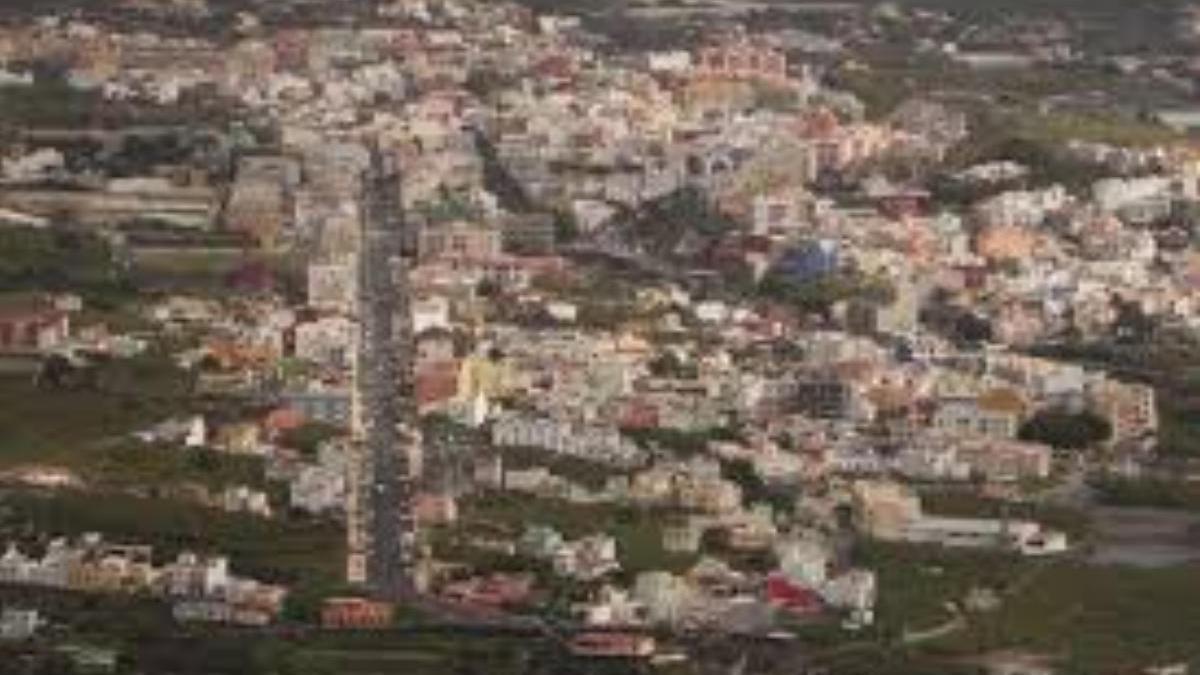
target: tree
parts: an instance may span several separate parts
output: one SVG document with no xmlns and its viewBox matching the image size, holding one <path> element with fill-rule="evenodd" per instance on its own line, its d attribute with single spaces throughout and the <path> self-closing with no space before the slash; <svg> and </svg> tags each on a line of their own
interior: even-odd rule
<svg viewBox="0 0 1200 675">
<path fill-rule="evenodd" d="M 294 449 L 306 456 L 312 457 L 316 455 L 321 444 L 328 440 L 339 436 L 342 432 L 338 427 L 320 422 L 308 422 L 298 427 L 286 431 L 281 439 L 281 444 Z"/>
<path fill-rule="evenodd" d="M 576 240 L 580 235 L 579 227 L 574 217 L 571 213 L 559 210 L 554 212 L 553 216 L 554 220 L 555 240 L 556 244 L 568 244 Z"/>
<path fill-rule="evenodd" d="M 743 505 L 748 506 L 757 503 L 764 503 L 770 505 L 775 512 L 790 513 L 794 510 L 794 496 L 785 492 L 774 489 L 764 481 L 750 461 L 743 459 L 733 459 L 721 462 L 721 474 L 724 479 L 736 483 L 742 490 Z"/>
<path fill-rule="evenodd" d="M 1103 417 L 1091 411 L 1073 412 L 1056 408 L 1041 410 L 1027 421 L 1019 430 L 1019 439 L 1045 443 L 1059 449 L 1083 449 L 1110 438 L 1112 433 L 1111 423 Z"/>
</svg>

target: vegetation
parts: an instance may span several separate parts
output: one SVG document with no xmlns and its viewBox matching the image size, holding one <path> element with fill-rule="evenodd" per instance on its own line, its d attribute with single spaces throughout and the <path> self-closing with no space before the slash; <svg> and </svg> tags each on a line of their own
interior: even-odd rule
<svg viewBox="0 0 1200 675">
<path fill-rule="evenodd" d="M 0 230 L 0 292 L 27 291 L 71 292 L 83 295 L 86 301 L 108 307 L 129 296 L 133 288 L 108 243 L 93 234 L 68 230 L 52 229 L 4 228 Z"/>
<path fill-rule="evenodd" d="M 95 366 L 84 385 L 66 388 L 35 384 L 29 377 L 0 376 L 0 469 L 31 465 L 64 467 L 95 487 L 116 489 L 135 488 L 149 494 L 167 494 L 189 484 L 215 489 L 237 484 L 261 487 L 265 485 L 261 459 L 223 454 L 207 449 L 177 447 L 169 443 L 142 443 L 131 434 L 164 420 L 184 414 L 194 402 L 188 397 L 188 377 L 163 357 L 152 354 L 126 360 L 114 360 Z"/>
<path fill-rule="evenodd" d="M 1158 414 L 1160 422 L 1157 451 L 1160 456 L 1176 458 L 1196 457 L 1200 452 L 1200 371 L 1196 367 L 1200 354 L 1200 342 L 1189 332 L 1160 330 L 1155 332 L 1148 341 L 1132 344 L 1109 340 L 1048 345 L 1033 350 L 1036 355 L 1081 363 L 1091 367 L 1102 368 L 1117 377 L 1154 386 L 1157 393 Z"/>
<path fill-rule="evenodd" d="M 604 465 L 532 447 L 503 447 L 499 449 L 506 468 L 518 468 L 545 467 L 553 474 L 594 490 L 602 489 L 609 477 L 618 473 Z"/>
<path fill-rule="evenodd" d="M 76 89 L 59 79 L 42 79 L 31 85 L 16 84 L 0 86 L 0 125 L 85 127 L 90 124 L 100 101 L 96 94 Z"/>
<path fill-rule="evenodd" d="M 172 371 L 170 364 L 150 358 L 131 361 L 114 361 L 98 369 L 95 388 L 61 389 L 37 386 L 26 376 L 0 376 L 0 466 L 34 463 L 63 465 L 73 467 L 86 464 L 89 450 L 108 444 L 127 441 L 127 435 L 151 422 L 163 419 L 180 411 L 179 396 L 186 385 L 178 371 Z"/>
<path fill-rule="evenodd" d="M 231 289 L 254 292 L 273 289 L 290 298 L 302 298 L 304 285 L 303 264 L 299 258 L 287 255 L 235 249 L 212 249 L 198 248 L 194 250 L 133 250 L 129 275 L 134 285 L 144 293 L 175 293 L 180 292 L 211 295 L 228 293 Z"/>
<path fill-rule="evenodd" d="M 285 431 L 279 441 L 281 445 L 298 451 L 307 457 L 315 459 L 320 446 L 327 441 L 342 435 L 344 431 L 335 425 L 314 421 L 309 421 L 298 427 Z"/>
<path fill-rule="evenodd" d="M 769 274 L 759 286 L 759 294 L 773 300 L 794 306 L 806 313 L 828 315 L 836 303 L 854 299 L 860 299 L 883 304 L 890 302 L 893 290 L 887 280 L 869 277 L 856 273 L 839 273 L 810 280 L 798 281 L 779 274 Z"/>
<path fill-rule="evenodd" d="M 1200 607 L 1179 599 L 1193 597 L 1198 590 L 1195 566 L 1150 569 L 1066 563 L 1049 564 L 1027 577 L 1020 593 L 1010 596 L 995 615 L 979 617 L 955 647 L 964 652 L 976 654 L 999 648 L 1022 648 L 1065 658 L 1066 673 L 1116 673 L 1192 659 L 1197 656 L 1195 636 L 1200 632 Z"/>
<path fill-rule="evenodd" d="M 1059 409 L 1048 409 L 1039 411 L 1023 424 L 1019 432 L 1019 439 L 1044 443 L 1059 449 L 1082 449 L 1091 447 L 1110 438 L 1112 433 L 1111 423 L 1100 415 L 1086 410 L 1077 413 Z"/>
<path fill-rule="evenodd" d="M 642 204 L 636 211 L 630 211 L 619 216 L 621 231 L 627 245 L 661 259 L 674 259 L 702 252 L 720 236 L 735 229 L 737 225 L 729 217 L 717 210 L 708 195 L 699 188 L 689 186 Z"/>
<path fill-rule="evenodd" d="M 1090 484 L 1097 492 L 1100 502 L 1106 505 L 1130 507 L 1148 507 L 1191 510 L 1200 511 L 1200 485 L 1189 481 L 1162 479 L 1133 479 L 1109 476 L 1093 480 Z"/>
<path fill-rule="evenodd" d="M 877 608 L 878 631 L 885 640 L 896 640 L 907 631 L 922 631 L 937 627 L 953 619 L 961 602 L 973 588 L 979 587 L 1001 592 L 1015 584 L 1025 569 L 1025 564 L 1019 557 L 987 551 L 949 550 L 938 546 L 894 544 L 878 542 L 865 542 L 857 545 L 853 553 L 854 564 L 876 570 L 879 580 L 879 596 Z"/>
<path fill-rule="evenodd" d="M 1043 133 L 1027 133 L 1020 122 L 1008 115 L 990 115 L 981 118 L 969 138 L 954 148 L 948 158 L 949 166 L 956 169 L 979 163 L 997 161 L 1012 161 L 1028 167 L 1030 172 L 1024 183 L 1031 186 L 1044 186 L 1057 183 L 1076 190 L 1087 188 L 1095 181 L 1105 176 L 1107 172 L 1102 166 L 1090 163 L 1068 154 L 1061 144 L 1072 138 L 1051 138 Z"/>
<path fill-rule="evenodd" d="M 622 432 L 644 448 L 664 450 L 678 458 L 684 459 L 706 453 L 709 440 L 737 440 L 739 435 L 736 429 L 724 428 L 715 428 L 704 431 L 686 431 L 664 428 L 652 428 L 650 429 L 627 429 Z"/>
<path fill-rule="evenodd" d="M 144 445 L 132 441 L 128 443 L 103 446 L 78 459 L 82 476 L 92 487 L 130 488 L 151 494 L 167 496 L 175 489 L 188 485 L 198 485 L 214 490 L 233 485 L 264 486 L 263 464 L 261 458 L 229 455 L 202 448 L 184 448 Z"/>
<path fill-rule="evenodd" d="M 485 189 L 496 196 L 501 206 L 507 210 L 516 213 L 527 213 L 532 211 L 534 207 L 533 201 L 523 186 L 509 171 L 499 156 L 495 146 L 487 136 L 481 132 L 476 132 L 475 137 L 476 148 L 482 160 L 483 166 L 483 180 Z"/>
<path fill-rule="evenodd" d="M 750 461 L 742 459 L 722 460 L 721 467 L 722 477 L 739 485 L 742 491 L 743 505 L 748 506 L 761 503 L 769 505 L 778 514 L 790 514 L 794 511 L 796 494 L 793 489 L 776 489 L 766 483 L 759 475 Z"/>
</svg>

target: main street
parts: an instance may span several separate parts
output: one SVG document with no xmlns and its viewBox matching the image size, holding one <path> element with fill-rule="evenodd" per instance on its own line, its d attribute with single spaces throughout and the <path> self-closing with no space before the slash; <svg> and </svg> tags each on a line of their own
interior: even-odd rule
<svg viewBox="0 0 1200 675">
<path fill-rule="evenodd" d="M 393 158 L 373 147 L 371 161 L 363 187 L 363 224 L 359 265 L 359 307 L 360 325 L 358 381 L 367 469 L 362 475 L 368 483 L 366 503 L 368 530 L 367 582 L 373 592 L 383 599 L 395 600 L 412 594 L 415 534 L 410 473 L 410 451 L 416 440 L 411 388 L 410 349 L 406 269 L 401 254 L 404 223 L 399 202 L 399 175 Z"/>
</svg>

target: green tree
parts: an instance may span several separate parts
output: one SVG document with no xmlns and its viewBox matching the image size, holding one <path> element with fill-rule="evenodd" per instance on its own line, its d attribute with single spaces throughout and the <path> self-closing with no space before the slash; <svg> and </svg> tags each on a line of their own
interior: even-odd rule
<svg viewBox="0 0 1200 675">
<path fill-rule="evenodd" d="M 281 439 L 281 445 L 294 449 L 307 456 L 315 456 L 321 444 L 342 434 L 342 430 L 335 426 L 329 424 L 317 422 L 309 422 L 285 432 Z"/>
<path fill-rule="evenodd" d="M 1090 411 L 1074 412 L 1053 408 L 1040 411 L 1026 421 L 1019 431 L 1019 439 L 1045 443 L 1059 449 L 1083 449 L 1110 438 L 1112 433 L 1111 423 L 1103 417 Z"/>
</svg>

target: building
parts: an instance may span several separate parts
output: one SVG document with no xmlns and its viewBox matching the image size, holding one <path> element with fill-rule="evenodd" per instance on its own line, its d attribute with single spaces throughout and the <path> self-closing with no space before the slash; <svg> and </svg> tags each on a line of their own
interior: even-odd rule
<svg viewBox="0 0 1200 675">
<path fill-rule="evenodd" d="M 1011 440 L 989 440 L 979 442 L 965 442 L 957 447 L 957 458 L 968 467 L 971 473 L 982 476 L 991 481 L 1011 482 L 1027 478 L 1045 479 L 1049 477 L 1053 458 L 1053 450 L 1047 445 Z"/>
<path fill-rule="evenodd" d="M 621 434 L 615 426 L 571 422 L 566 420 L 511 414 L 494 421 L 491 432 L 493 444 L 499 446 L 532 447 L 603 463 L 630 466 L 641 462 L 644 454 L 635 443 Z"/>
<path fill-rule="evenodd" d="M 21 641 L 31 639 L 44 622 L 37 609 L 30 609 L 4 608 L 0 615 L 0 640 L 9 641 Z"/>
<path fill-rule="evenodd" d="M 620 564 L 617 558 L 616 540 L 608 535 L 597 534 L 574 541 L 564 543 L 554 554 L 552 561 L 554 570 L 558 575 L 585 580 L 593 580 L 620 569 Z"/>
<path fill-rule="evenodd" d="M 224 217 L 226 228 L 232 231 L 247 234 L 265 245 L 273 245 L 284 233 L 291 220 L 291 205 L 292 193 L 299 181 L 299 166 L 293 159 L 278 157 L 252 156 L 241 159 L 225 207 Z"/>
<path fill-rule="evenodd" d="M 30 353 L 51 351 L 59 347 L 69 338 L 70 332 L 69 314 L 56 309 L 47 307 L 0 307 L 0 353 Z"/>
<path fill-rule="evenodd" d="M 317 388 L 319 389 L 285 391 L 280 395 L 281 403 L 289 409 L 298 413 L 302 419 L 319 422 L 349 429 L 352 412 L 352 398 L 348 389 L 338 388 Z"/>
<path fill-rule="evenodd" d="M 1023 520 L 937 517 L 923 514 L 919 497 L 909 489 L 897 483 L 876 481 L 858 481 L 852 486 L 854 515 L 858 529 L 868 536 L 885 541 L 940 545 L 949 548 L 979 548 L 1007 550 L 1030 556 L 1060 553 L 1067 550 L 1067 538 L 1062 532 L 1044 529 L 1037 523 Z"/>
<path fill-rule="evenodd" d="M 949 434 L 962 434 L 983 436 L 995 439 L 1015 439 L 1026 412 L 1026 403 L 1019 393 L 1009 388 L 994 388 L 971 398 L 944 397 L 939 403 L 933 419 L 933 428 Z"/>
<path fill-rule="evenodd" d="M 533 590 L 533 576 L 528 574 L 501 574 L 497 573 L 484 577 L 476 577 L 448 584 L 441 589 L 440 596 L 454 602 L 469 605 L 474 607 L 500 610 L 520 605 L 528 601 Z"/>
<path fill-rule="evenodd" d="M 554 252 L 557 241 L 557 228 L 554 214 L 524 214 L 510 217 L 501 222 L 502 247 L 505 252 L 517 255 L 547 255 Z"/>
<path fill-rule="evenodd" d="M 351 363 L 350 359 L 357 340 L 357 324 L 349 318 L 342 316 L 327 316 L 315 320 L 297 324 L 293 330 L 293 347 L 295 357 L 319 365 L 332 368 L 348 368 Z"/>
<path fill-rule="evenodd" d="M 782 51 L 763 45 L 756 45 L 746 41 L 730 41 L 704 47 L 699 50 L 694 59 L 693 75 L 702 78 L 763 81 L 780 83 L 788 80 L 787 57 Z"/>
<path fill-rule="evenodd" d="M 1113 428 L 1109 443 L 1115 447 L 1151 447 L 1156 436 L 1159 424 L 1155 389 L 1148 385 L 1120 382 L 1106 378 L 1087 385 L 1086 400 L 1090 408 L 1108 421 Z"/>
<path fill-rule="evenodd" d="M 422 227 L 418 236 L 418 255 L 423 262 L 441 259 L 453 259 L 482 261 L 497 258 L 502 253 L 502 234 L 499 229 L 457 221 L 449 223 Z"/>
<path fill-rule="evenodd" d="M 353 271 L 355 266 L 351 264 L 329 263 L 331 264 L 311 264 L 307 269 L 307 298 L 310 306 L 323 311 L 349 312 L 354 305 L 355 281 Z"/>
<path fill-rule="evenodd" d="M 0 559 L 0 583 L 98 593 L 144 593 L 170 599 L 173 604 L 173 614 L 179 621 L 204 621 L 259 626 L 272 622 L 278 615 L 287 592 L 285 588 L 230 574 L 227 558 L 219 556 L 204 557 L 188 552 L 181 553 L 175 561 L 159 567 L 153 565 L 151 547 L 107 544 L 97 534 L 87 534 L 74 543 L 61 538 L 51 540 L 40 558 L 29 557 L 12 545 Z"/>
<path fill-rule="evenodd" d="M 333 597 L 325 600 L 321 610 L 321 628 L 334 630 L 343 629 L 380 629 L 389 627 L 393 624 L 394 606 L 390 603 L 380 602 L 358 597 Z"/>
<path fill-rule="evenodd" d="M 853 404 L 853 391 L 850 385 L 831 372 L 806 371 L 797 375 L 792 383 L 793 404 L 789 407 L 791 412 L 798 412 L 817 419 L 843 419 L 849 415 Z"/>
</svg>

